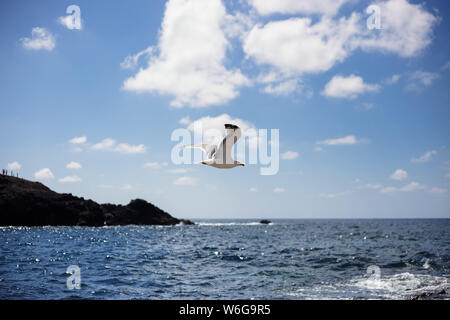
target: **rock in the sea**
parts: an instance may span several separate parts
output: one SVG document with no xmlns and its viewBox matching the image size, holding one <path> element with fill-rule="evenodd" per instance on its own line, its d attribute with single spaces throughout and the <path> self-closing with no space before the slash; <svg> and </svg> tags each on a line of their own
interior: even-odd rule
<svg viewBox="0 0 450 320">
<path fill-rule="evenodd" d="M 60 194 L 53 191 L 41 183 L 4 175 L 0 175 L 0 226 L 94 226 L 117 225 L 173 225 L 182 224 L 186 225 L 194 224 L 190 221 L 177 219 L 152 204 L 140 199 L 133 200 L 127 205 L 101 204 L 68 194 Z"/>
<path fill-rule="evenodd" d="M 259 223 L 262 224 L 269 224 L 272 222 L 266 219 L 262 219 L 262 221 L 261 219 Z"/>
</svg>

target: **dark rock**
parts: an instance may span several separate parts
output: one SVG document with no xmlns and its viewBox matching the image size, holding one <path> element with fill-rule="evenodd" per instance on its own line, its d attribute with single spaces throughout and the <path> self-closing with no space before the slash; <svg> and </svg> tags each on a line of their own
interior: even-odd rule
<svg viewBox="0 0 450 320">
<path fill-rule="evenodd" d="M 269 224 L 272 222 L 266 219 L 263 219 L 262 221 L 261 219 L 259 223 L 262 224 Z"/>
<path fill-rule="evenodd" d="M 186 225 L 194 224 L 190 221 L 175 218 L 152 204 L 140 199 L 133 200 L 126 206 L 110 204 L 99 204 L 93 201 L 67 194 L 60 194 L 53 191 L 41 183 L 4 175 L 0 175 L 0 226 L 93 226 L 116 225 L 175 225 L 179 224 Z"/>
</svg>

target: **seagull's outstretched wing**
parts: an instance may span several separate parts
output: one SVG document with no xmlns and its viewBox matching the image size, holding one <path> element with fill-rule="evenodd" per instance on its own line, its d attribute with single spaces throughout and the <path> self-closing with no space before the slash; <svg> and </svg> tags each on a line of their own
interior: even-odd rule
<svg viewBox="0 0 450 320">
<path fill-rule="evenodd" d="M 187 145 L 182 147 L 185 148 L 197 148 L 203 150 L 206 154 L 207 158 L 210 159 L 215 155 L 217 148 L 217 146 L 212 144 L 199 144 L 197 145 Z"/>
<path fill-rule="evenodd" d="M 226 133 L 225 137 L 219 145 L 217 150 L 215 153 L 215 158 L 217 163 L 230 164 L 235 163 L 231 156 L 232 147 L 237 141 L 241 136 L 241 130 L 238 126 L 231 124 L 225 124 Z"/>
</svg>

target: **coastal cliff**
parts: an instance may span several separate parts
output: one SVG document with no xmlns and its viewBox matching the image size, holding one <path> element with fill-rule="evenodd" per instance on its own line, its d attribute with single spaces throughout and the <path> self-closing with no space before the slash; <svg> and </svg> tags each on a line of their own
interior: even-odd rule
<svg viewBox="0 0 450 320">
<path fill-rule="evenodd" d="M 192 221 L 174 218 L 169 214 L 144 200 L 140 199 L 133 200 L 127 205 L 102 204 L 69 194 L 61 194 L 53 191 L 41 183 L 4 175 L 0 175 L 0 226 L 84 226 L 139 225 L 164 225 L 193 224 Z"/>
</svg>

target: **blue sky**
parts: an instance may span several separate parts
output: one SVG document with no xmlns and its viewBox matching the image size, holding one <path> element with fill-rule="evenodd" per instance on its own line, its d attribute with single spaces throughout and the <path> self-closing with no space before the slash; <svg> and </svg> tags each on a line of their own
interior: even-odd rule
<svg viewBox="0 0 450 320">
<path fill-rule="evenodd" d="M 144 198 L 177 217 L 190 218 L 450 218 L 449 84 L 450 76 L 450 49 L 448 40 L 450 9 L 446 1 L 389 0 L 385 1 L 300 1 L 286 0 L 271 2 L 256 0 L 227 1 L 213 0 L 172 0 L 123 2 L 115 1 L 14 1 L 0 3 L 1 136 L 0 163 L 28 179 L 41 181 L 58 192 L 68 192 L 100 202 L 126 203 L 135 198 Z M 169 138 L 176 128 L 189 128 L 196 120 L 212 127 L 222 126 L 221 120 L 244 123 L 250 128 L 279 129 L 280 168 L 276 175 L 262 177 L 259 164 L 224 171 L 200 165 L 173 165 L 170 151 L 177 144 Z M 373 3 L 380 8 L 381 29 L 368 30 L 366 8 Z M 82 29 L 73 29 L 65 9 L 72 3 L 80 7 Z"/>
</svg>

